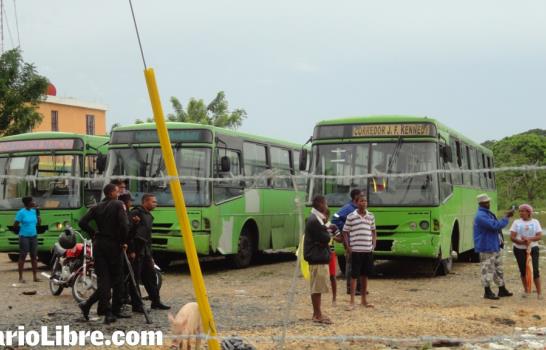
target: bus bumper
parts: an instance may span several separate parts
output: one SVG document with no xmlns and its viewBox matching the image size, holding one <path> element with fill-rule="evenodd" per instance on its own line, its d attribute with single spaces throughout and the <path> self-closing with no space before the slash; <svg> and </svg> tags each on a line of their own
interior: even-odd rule
<svg viewBox="0 0 546 350">
<path fill-rule="evenodd" d="M 152 238 L 152 250 L 157 253 L 175 253 L 180 254 L 185 252 L 185 249 L 183 239 L 180 233 L 171 232 L 170 234 L 166 235 L 160 234 L 162 235 L 155 234 Z M 193 235 L 193 238 L 198 255 L 208 255 L 210 252 L 210 232 L 195 231 Z"/>
<path fill-rule="evenodd" d="M 379 259 L 389 259 L 397 257 L 409 257 L 432 258 L 437 257 L 440 240 L 439 234 L 407 232 L 409 233 L 396 233 L 396 234 L 383 237 L 378 237 L 376 248 L 374 251 L 374 256 Z M 337 255 L 344 255 L 344 250 L 342 244 L 336 244 L 335 250 Z"/>
<path fill-rule="evenodd" d="M 19 251 L 19 236 L 10 231 L 0 232 L 0 252 L 13 253 L 18 253 Z"/>
</svg>

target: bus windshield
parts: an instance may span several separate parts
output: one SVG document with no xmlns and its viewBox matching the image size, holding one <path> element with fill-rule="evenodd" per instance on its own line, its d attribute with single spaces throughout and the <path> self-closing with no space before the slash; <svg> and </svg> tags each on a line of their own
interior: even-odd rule
<svg viewBox="0 0 546 350">
<path fill-rule="evenodd" d="M 411 206 L 438 205 L 438 183 L 436 174 L 418 176 L 389 178 L 378 175 L 368 179 L 360 178 L 351 178 L 351 176 L 369 174 L 397 174 L 421 172 L 435 170 L 437 162 L 437 143 L 425 142 L 400 142 L 378 143 L 344 144 L 330 144 L 314 146 L 314 173 L 318 175 L 345 176 L 337 179 L 314 179 L 311 183 L 310 192 L 311 196 L 319 194 L 325 195 L 330 206 L 341 206 L 347 203 L 351 189 L 358 188 L 367 191 L 369 206 Z"/>
<path fill-rule="evenodd" d="M 0 210 L 12 210 L 22 208 L 22 198 L 26 196 L 32 196 L 40 208 L 48 208 L 55 209 L 80 207 L 80 182 L 73 179 L 63 179 L 64 176 L 80 176 L 81 162 L 81 157 L 76 155 L 44 155 L 16 156 L 0 158 L 0 168 L 3 175 L 20 176 L 36 176 L 36 179 L 24 181 L 17 178 L 8 178 L 0 179 Z"/>
<path fill-rule="evenodd" d="M 109 154 L 109 162 L 107 176 L 113 178 L 120 176 L 156 177 L 161 178 L 166 177 L 167 173 L 160 148 L 133 148 L 110 149 Z M 179 176 L 210 177 L 211 152 L 209 148 L 174 147 L 174 154 Z M 129 180 L 128 189 L 136 200 L 135 204 L 140 202 L 141 196 L 146 193 L 152 193 L 156 195 L 159 206 L 175 206 L 168 181 L 163 178 L 156 181 L 143 181 Z M 210 187 L 208 183 L 202 180 L 183 180 L 182 181 L 185 201 L 187 206 L 207 206 L 210 202 Z"/>
</svg>

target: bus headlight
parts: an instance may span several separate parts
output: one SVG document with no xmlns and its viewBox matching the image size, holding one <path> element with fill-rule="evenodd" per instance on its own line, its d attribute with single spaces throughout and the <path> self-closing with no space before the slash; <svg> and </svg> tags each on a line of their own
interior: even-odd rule
<svg viewBox="0 0 546 350">
<path fill-rule="evenodd" d="M 197 220 L 193 220 L 191 224 L 193 229 L 198 229 L 199 227 L 199 221 Z"/>
<path fill-rule="evenodd" d="M 420 222 L 419 225 L 422 230 L 428 230 L 430 226 L 429 222 L 425 220 L 424 220 Z"/>
<path fill-rule="evenodd" d="M 415 231 L 417 227 L 417 223 L 415 222 L 410 222 L 409 224 L 409 228 L 413 231 Z"/>
<path fill-rule="evenodd" d="M 59 222 L 58 221 L 55 225 L 56 230 L 60 230 L 58 231 L 62 230 L 63 226 L 63 224 Z"/>
</svg>

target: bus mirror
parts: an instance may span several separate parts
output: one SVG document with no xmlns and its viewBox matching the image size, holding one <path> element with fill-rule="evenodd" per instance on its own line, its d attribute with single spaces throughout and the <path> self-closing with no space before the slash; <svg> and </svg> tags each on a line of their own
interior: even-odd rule
<svg viewBox="0 0 546 350">
<path fill-rule="evenodd" d="M 221 171 L 224 172 L 230 172 L 230 158 L 226 156 L 222 156 L 224 157 L 221 157 Z"/>
<path fill-rule="evenodd" d="M 107 161 L 107 156 L 103 154 L 98 154 L 97 157 L 96 163 L 96 167 L 99 173 L 103 173 L 106 169 Z"/>
<path fill-rule="evenodd" d="M 441 148 L 441 154 L 444 161 L 445 162 L 452 162 L 453 160 L 452 154 L 452 150 L 450 146 L 448 145 L 446 145 Z"/>
<path fill-rule="evenodd" d="M 307 170 L 307 164 L 308 150 L 306 149 L 302 149 L 299 156 L 299 169 L 300 171 L 304 171 Z"/>
</svg>

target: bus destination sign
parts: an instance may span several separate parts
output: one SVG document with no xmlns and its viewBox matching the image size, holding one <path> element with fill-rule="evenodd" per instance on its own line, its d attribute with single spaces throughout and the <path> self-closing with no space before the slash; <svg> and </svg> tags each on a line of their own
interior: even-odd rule
<svg viewBox="0 0 546 350">
<path fill-rule="evenodd" d="M 352 137 L 360 137 L 405 136 L 431 136 L 435 135 L 435 131 L 432 126 L 432 124 L 426 123 L 413 123 L 409 124 L 381 124 L 359 125 L 353 126 L 352 131 Z"/>
<path fill-rule="evenodd" d="M 59 150 L 70 150 L 77 149 L 83 146 L 75 142 L 75 139 L 43 139 L 41 140 L 26 140 L 12 141 L 0 142 L 0 152 L 10 152 L 33 151 L 48 150 L 46 151 Z"/>
</svg>

